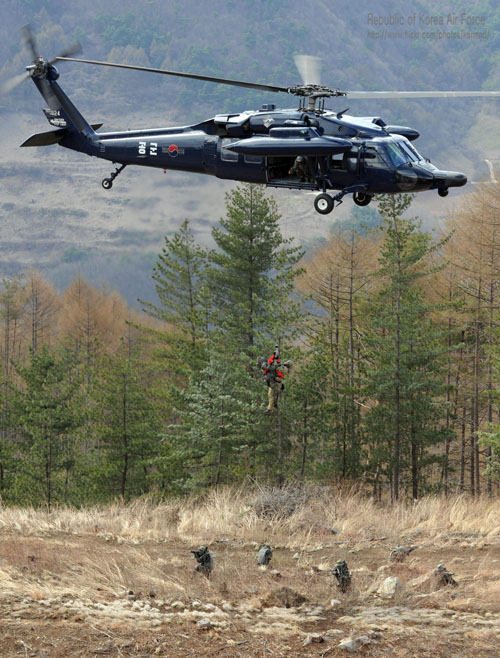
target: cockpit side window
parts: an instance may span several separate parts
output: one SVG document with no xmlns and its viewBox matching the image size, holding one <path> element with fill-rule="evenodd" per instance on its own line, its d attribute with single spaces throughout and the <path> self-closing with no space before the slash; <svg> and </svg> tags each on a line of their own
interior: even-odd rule
<svg viewBox="0 0 500 658">
<path fill-rule="evenodd" d="M 382 168 L 386 169 L 389 166 L 384 153 L 382 149 L 378 147 L 372 146 L 367 146 L 364 151 L 364 163 L 365 167 L 374 168 Z"/>
</svg>

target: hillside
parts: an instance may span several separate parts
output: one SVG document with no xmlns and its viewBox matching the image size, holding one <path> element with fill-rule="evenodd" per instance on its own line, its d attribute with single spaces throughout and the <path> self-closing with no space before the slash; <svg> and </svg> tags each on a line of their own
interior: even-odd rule
<svg viewBox="0 0 500 658">
<path fill-rule="evenodd" d="M 76 511 L 61 509 L 52 512 L 0 509 L 0 572 L 3 582 L 0 596 L 1 658 L 38 655 L 53 658 L 88 656 L 208 656 L 247 657 L 344 656 L 346 644 L 361 657 L 478 658 L 497 657 L 500 626 L 498 583 L 500 553 L 498 512 L 494 501 L 426 498 L 407 508 L 402 504 L 385 509 L 355 495 L 326 490 L 313 493 L 292 509 L 289 502 L 301 492 L 288 490 L 286 502 L 270 492 L 214 491 L 202 499 L 158 505 L 146 502 Z M 210 580 L 194 571 L 195 562 L 188 551 L 207 543 L 214 556 L 214 569 Z M 347 560 L 353 582 L 346 594 L 339 591 L 330 570 L 338 558 Z M 257 547 L 266 540 L 275 551 L 269 569 L 256 566 Z M 439 562 L 455 573 L 456 587 L 440 585 L 432 575 Z M 400 544 L 416 548 L 401 564 L 387 561 L 391 549 Z M 401 582 L 396 596 L 382 596 L 377 589 L 391 576 Z M 272 498 L 275 507 L 267 510 L 261 503 Z"/>
</svg>

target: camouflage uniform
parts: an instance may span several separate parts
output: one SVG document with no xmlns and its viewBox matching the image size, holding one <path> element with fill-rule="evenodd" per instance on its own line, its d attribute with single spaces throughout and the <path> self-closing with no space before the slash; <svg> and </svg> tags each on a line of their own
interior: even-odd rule
<svg viewBox="0 0 500 658">
<path fill-rule="evenodd" d="M 351 575 L 348 568 L 347 564 L 345 560 L 338 560 L 332 570 L 332 574 L 334 575 L 337 580 L 337 586 L 342 592 L 346 592 L 350 586 L 351 582 Z"/>
<path fill-rule="evenodd" d="M 206 546 L 202 546 L 196 551 L 191 551 L 195 558 L 198 563 L 196 567 L 196 571 L 200 572 L 209 577 L 213 568 L 213 558 L 211 554 Z"/>
<path fill-rule="evenodd" d="M 269 544 L 263 544 L 259 551 L 257 560 L 259 565 L 268 565 L 272 557 L 272 552 L 271 548 Z"/>
<path fill-rule="evenodd" d="M 404 561 L 411 552 L 417 548 L 417 546 L 410 546 L 408 549 L 401 545 L 400 545 L 391 550 L 389 557 L 389 562 L 400 562 Z"/>
<path fill-rule="evenodd" d="M 437 582 L 438 586 L 445 586 L 450 585 L 454 587 L 458 587 L 458 584 L 453 577 L 454 573 L 447 570 L 444 564 L 440 563 L 437 567 L 434 572 Z"/>
<path fill-rule="evenodd" d="M 289 175 L 295 175 L 300 178 L 301 182 L 304 182 L 308 176 L 308 173 L 306 168 L 306 164 L 304 156 L 298 156 L 295 160 L 293 165 L 289 171 Z"/>
<path fill-rule="evenodd" d="M 264 361 L 261 366 L 265 371 L 265 375 L 268 387 L 268 406 L 265 413 L 271 413 L 275 407 L 278 407 L 279 399 L 284 387 L 284 378 L 288 373 L 291 366 L 291 362 L 287 361 L 282 364 L 273 360 L 271 363 Z M 282 373 L 283 377 L 278 374 L 278 372 Z"/>
<path fill-rule="evenodd" d="M 312 162 L 311 158 L 303 156 L 297 156 L 292 166 L 289 171 L 288 170 L 289 175 L 295 175 L 299 178 L 300 182 L 313 182 L 315 179 L 315 168 Z"/>
</svg>

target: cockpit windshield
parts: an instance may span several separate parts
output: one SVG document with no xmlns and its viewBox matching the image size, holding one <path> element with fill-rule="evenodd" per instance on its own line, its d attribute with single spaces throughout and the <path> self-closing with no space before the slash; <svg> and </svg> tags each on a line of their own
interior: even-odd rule
<svg viewBox="0 0 500 658">
<path fill-rule="evenodd" d="M 408 153 L 411 160 L 417 162 L 424 159 L 422 157 L 411 144 L 407 141 L 401 141 L 403 142 L 399 142 L 399 144 L 403 150 L 404 150 Z"/>
<path fill-rule="evenodd" d="M 382 169 L 390 169 L 413 163 L 417 163 L 423 160 L 422 157 L 408 141 L 404 139 L 396 141 L 391 139 L 386 141 L 367 144 L 361 150 L 361 157 L 365 168 Z"/>
<path fill-rule="evenodd" d="M 409 162 L 417 162 L 423 159 L 409 142 L 405 141 L 401 141 L 395 142 L 391 141 L 386 143 L 385 146 L 392 163 L 396 166 L 400 166 Z"/>
<path fill-rule="evenodd" d="M 386 142 L 385 147 L 387 152 L 393 165 L 398 166 L 405 164 L 409 161 L 408 154 L 400 147 L 399 143 L 395 142 Z"/>
</svg>

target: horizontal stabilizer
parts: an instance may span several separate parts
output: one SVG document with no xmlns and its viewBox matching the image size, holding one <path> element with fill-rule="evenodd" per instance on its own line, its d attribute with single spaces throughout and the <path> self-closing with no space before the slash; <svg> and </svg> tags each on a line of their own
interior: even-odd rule
<svg viewBox="0 0 500 658">
<path fill-rule="evenodd" d="M 66 135 L 68 134 L 68 129 L 64 128 L 53 131 L 49 131 L 32 135 L 31 137 L 21 144 L 21 147 L 27 147 L 44 146 L 56 144 Z M 97 130 L 104 124 L 100 123 L 101 124 L 94 124 L 91 126 L 93 130 Z"/>
<path fill-rule="evenodd" d="M 49 131 L 41 133 L 35 134 L 28 138 L 25 142 L 21 144 L 21 147 L 44 146 L 55 144 L 59 142 L 67 133 L 67 129 L 60 129 L 55 131 Z"/>
</svg>

